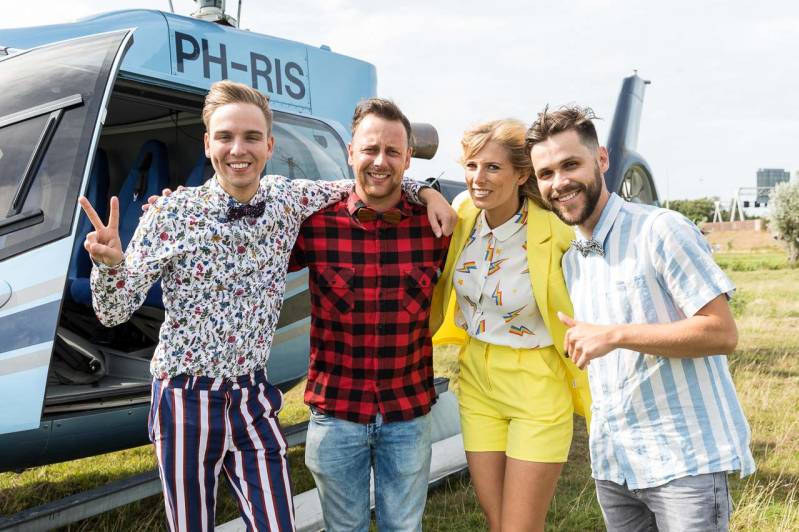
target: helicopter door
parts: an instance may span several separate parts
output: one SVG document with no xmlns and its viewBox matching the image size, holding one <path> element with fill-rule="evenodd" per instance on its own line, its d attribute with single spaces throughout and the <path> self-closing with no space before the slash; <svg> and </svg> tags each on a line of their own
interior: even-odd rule
<svg viewBox="0 0 799 532">
<path fill-rule="evenodd" d="M 132 41 L 132 31 L 124 30 L 89 36 L 39 47 L 0 60 L 0 251 L 0 434 L 37 428 L 40 421 L 48 371 L 75 233 L 78 195 L 85 190 L 109 96 L 121 60 Z"/>
</svg>

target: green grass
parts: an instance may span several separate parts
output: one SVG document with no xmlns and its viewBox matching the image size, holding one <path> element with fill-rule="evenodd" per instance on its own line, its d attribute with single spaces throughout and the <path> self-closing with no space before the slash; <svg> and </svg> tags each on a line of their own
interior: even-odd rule
<svg viewBox="0 0 799 532">
<path fill-rule="evenodd" d="M 734 379 L 752 429 L 753 449 L 758 466 L 758 472 L 747 479 L 730 478 L 735 508 L 730 529 L 736 531 L 799 531 L 799 355 L 799 269 L 769 266 L 779 263 L 779 257 L 768 254 L 719 254 L 717 258 L 739 288 L 732 303 L 739 327 L 739 347 L 729 359 Z M 0 513 L 6 514 L 153 468 L 155 461 L 150 447 L 146 446 L 101 456 L 32 469 L 21 473 L 0 473 Z M 569 462 L 565 468 L 548 516 L 548 531 L 604 530 L 590 475 L 586 431 L 579 420 Z M 430 531 L 483 531 L 486 526 L 467 475 L 447 480 L 430 494 L 425 513 L 424 529 Z M 163 529 L 164 515 L 160 497 L 154 497 L 72 526 L 69 530 L 141 531 Z M 451 376 L 451 387 L 457 389 L 457 352 L 450 347 L 436 351 L 436 374 Z M 295 493 L 312 487 L 313 481 L 303 467 L 303 448 L 291 449 L 290 457 Z M 286 425 L 307 418 L 307 410 L 301 405 L 302 383 L 287 395 L 287 405 L 281 416 Z M 222 482 L 218 509 L 218 523 L 234 518 L 238 512 Z M 750 271 L 749 264 L 767 265 Z"/>
<path fill-rule="evenodd" d="M 764 252 L 754 253 L 733 252 L 715 253 L 714 257 L 719 265 L 727 271 L 747 271 L 770 270 L 777 270 L 795 268 L 799 266 L 798 264 L 791 265 L 788 261 L 785 253 L 779 253 L 769 250 Z"/>
</svg>

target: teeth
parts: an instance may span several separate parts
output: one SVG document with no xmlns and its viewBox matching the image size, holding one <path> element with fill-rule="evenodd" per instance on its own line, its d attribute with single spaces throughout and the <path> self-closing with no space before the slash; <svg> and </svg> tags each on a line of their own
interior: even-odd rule
<svg viewBox="0 0 799 532">
<path fill-rule="evenodd" d="M 243 169 L 248 167 L 250 163 L 243 162 L 241 163 L 231 163 L 228 165 L 235 169 Z"/>
<path fill-rule="evenodd" d="M 568 201 L 569 200 L 575 197 L 578 193 L 578 191 L 574 191 L 574 192 L 561 196 L 560 196 L 555 200 L 562 202 Z"/>
<path fill-rule="evenodd" d="M 477 197 L 485 197 L 490 194 L 491 191 L 487 190 L 477 189 L 472 189 L 472 193 Z"/>
</svg>

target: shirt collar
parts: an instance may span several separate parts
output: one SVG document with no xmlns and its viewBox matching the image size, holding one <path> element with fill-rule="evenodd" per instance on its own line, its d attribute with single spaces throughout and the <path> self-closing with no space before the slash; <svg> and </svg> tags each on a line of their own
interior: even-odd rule
<svg viewBox="0 0 799 532">
<path fill-rule="evenodd" d="M 609 232 L 616 220 L 621 209 L 624 204 L 624 200 L 615 193 L 611 193 L 609 198 L 592 233 L 592 239 L 604 246 L 604 242 Z M 576 233 L 578 240 L 585 241 L 589 240 L 584 237 L 579 230 Z"/>
<path fill-rule="evenodd" d="M 212 178 L 207 181 L 205 185 L 213 198 L 217 201 L 220 207 L 225 209 L 232 206 L 238 206 L 246 204 L 238 201 L 224 190 L 219 182 L 220 181 L 216 173 Z M 267 187 L 264 179 L 261 178 L 258 189 L 254 195 L 247 204 L 254 204 L 265 199 L 267 194 Z"/>
<path fill-rule="evenodd" d="M 359 207 L 358 203 L 363 201 L 361 199 L 353 188 L 353 190 L 347 198 L 346 202 L 347 209 L 350 216 L 354 216 Z M 407 217 L 413 215 L 410 203 L 407 200 L 407 198 L 403 190 L 400 201 L 394 206 L 399 209 L 403 217 Z"/>
<path fill-rule="evenodd" d="M 493 232 L 495 239 L 501 242 L 505 241 L 526 226 L 528 214 L 527 209 L 527 200 L 521 202 L 520 209 L 508 220 L 499 226 L 492 229 L 489 226 L 485 217 L 485 210 L 481 211 L 478 221 L 477 235 L 483 237 Z"/>
</svg>

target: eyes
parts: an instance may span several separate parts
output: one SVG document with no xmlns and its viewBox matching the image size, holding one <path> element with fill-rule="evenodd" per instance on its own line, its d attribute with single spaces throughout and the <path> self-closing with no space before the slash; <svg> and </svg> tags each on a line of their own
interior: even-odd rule
<svg viewBox="0 0 799 532">
<path fill-rule="evenodd" d="M 244 134 L 245 141 L 250 142 L 262 142 L 264 138 L 263 134 L 259 132 L 249 132 Z M 215 139 L 222 142 L 229 142 L 233 140 L 234 136 L 232 133 L 224 131 L 220 132 L 217 132 L 214 136 Z"/>
<path fill-rule="evenodd" d="M 579 162 L 575 160 L 568 160 L 561 163 L 561 169 L 565 172 L 573 171 L 579 168 L 580 166 Z M 535 173 L 537 180 L 545 180 L 550 179 L 554 175 L 554 171 L 548 168 L 547 168 Z"/>
<path fill-rule="evenodd" d="M 360 149 L 361 153 L 369 155 L 377 155 L 381 150 L 376 146 L 365 146 Z M 399 150 L 395 148 L 390 147 L 385 150 L 388 156 L 394 157 L 398 157 L 403 154 Z"/>
<path fill-rule="evenodd" d="M 502 170 L 502 166 L 496 163 L 486 163 L 484 166 L 485 169 L 490 172 L 498 172 Z M 478 168 L 478 163 L 471 161 L 467 161 L 465 164 L 465 168 L 470 171 L 476 171 Z"/>
</svg>

